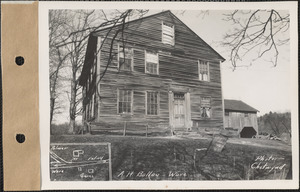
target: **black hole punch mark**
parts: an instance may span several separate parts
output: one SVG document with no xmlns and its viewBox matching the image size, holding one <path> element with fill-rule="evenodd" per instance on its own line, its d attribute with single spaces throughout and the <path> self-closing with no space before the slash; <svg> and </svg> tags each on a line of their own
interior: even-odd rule
<svg viewBox="0 0 300 192">
<path fill-rule="evenodd" d="M 23 134 L 17 134 L 16 137 L 17 142 L 19 143 L 23 143 L 25 140 L 25 135 Z"/>
<path fill-rule="evenodd" d="M 20 66 L 24 64 L 24 58 L 21 56 L 17 56 L 15 59 L 15 63 Z"/>
</svg>

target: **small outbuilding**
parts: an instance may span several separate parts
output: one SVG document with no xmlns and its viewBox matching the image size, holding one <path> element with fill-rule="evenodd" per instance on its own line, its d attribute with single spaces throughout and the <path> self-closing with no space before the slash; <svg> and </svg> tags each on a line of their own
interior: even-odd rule
<svg viewBox="0 0 300 192">
<path fill-rule="evenodd" d="M 224 109 L 225 113 L 224 124 L 225 129 L 235 131 L 238 133 L 239 137 L 244 138 L 251 138 L 256 135 L 258 134 L 257 112 L 259 112 L 258 110 L 239 100 L 229 100 L 225 99 L 224 102 Z"/>
</svg>

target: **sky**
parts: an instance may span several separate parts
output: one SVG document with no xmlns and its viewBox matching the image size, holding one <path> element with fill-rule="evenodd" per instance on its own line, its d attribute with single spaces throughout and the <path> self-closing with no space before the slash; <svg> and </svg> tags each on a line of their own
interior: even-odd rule
<svg viewBox="0 0 300 192">
<path fill-rule="evenodd" d="M 274 112 L 283 112 L 290 111 L 290 69 L 289 48 L 289 44 L 279 47 L 278 65 L 276 67 L 266 59 L 261 59 L 254 63 L 249 67 L 237 67 L 234 71 L 230 61 L 229 60 L 229 50 L 219 45 L 218 42 L 222 42 L 225 34 L 233 27 L 231 22 L 223 20 L 224 18 L 224 13 L 229 13 L 225 11 L 209 11 L 205 16 L 201 15 L 199 17 L 199 11 L 186 11 L 183 15 L 177 14 L 175 10 L 173 13 L 195 32 L 207 43 L 227 60 L 221 64 L 222 76 L 223 95 L 224 99 L 234 99 L 241 100 L 260 111 L 257 115 L 262 115 L 271 111 Z M 251 61 L 246 59 L 239 64 L 244 65 L 248 65 Z"/>
<path fill-rule="evenodd" d="M 232 99 L 241 100 L 258 110 L 259 110 L 258 116 L 271 112 L 286 112 L 291 110 L 290 101 L 291 88 L 290 84 L 290 61 L 289 44 L 279 47 L 278 65 L 274 68 L 273 64 L 264 58 L 252 63 L 252 66 L 248 67 L 237 67 L 234 71 L 229 58 L 229 50 L 220 45 L 220 42 L 224 41 L 223 36 L 233 28 L 232 23 L 224 20 L 224 13 L 230 13 L 227 11 L 215 11 L 211 10 L 205 14 L 199 14 L 199 11 L 184 11 L 184 15 L 182 11 L 171 11 L 181 20 L 222 56 L 227 60 L 221 64 L 223 97 L 225 99 Z M 54 119 L 56 123 L 68 122 L 68 108 L 67 104 L 63 108 L 63 113 L 57 115 Z M 248 66 L 251 61 L 248 57 L 239 64 Z M 162 10 L 150 10 L 148 15 L 154 14 Z M 266 55 L 267 58 L 273 55 Z M 68 99 L 65 94 L 64 99 Z M 290 34 L 288 30 L 286 34 Z M 79 122 L 82 118 L 78 118 Z M 250 56 L 250 58 L 255 56 Z"/>
</svg>

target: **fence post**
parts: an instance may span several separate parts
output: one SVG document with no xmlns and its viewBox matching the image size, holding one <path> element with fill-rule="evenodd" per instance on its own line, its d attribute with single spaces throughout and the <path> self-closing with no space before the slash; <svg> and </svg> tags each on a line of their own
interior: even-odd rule
<svg viewBox="0 0 300 192">
<path fill-rule="evenodd" d="M 149 126 L 147 122 L 146 129 L 146 138 L 148 135 L 148 126 Z"/>
<path fill-rule="evenodd" d="M 109 157 L 109 179 L 111 182 L 112 178 L 112 161 L 111 157 L 112 159 L 111 152 L 111 143 L 108 143 L 108 147 Z"/>
<path fill-rule="evenodd" d="M 124 123 L 123 136 L 126 136 L 126 130 L 127 122 L 125 121 Z"/>
</svg>

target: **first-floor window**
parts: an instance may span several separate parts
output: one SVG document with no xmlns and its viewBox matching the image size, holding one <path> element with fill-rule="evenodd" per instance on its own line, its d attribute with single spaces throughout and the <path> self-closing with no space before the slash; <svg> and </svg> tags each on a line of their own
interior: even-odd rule
<svg viewBox="0 0 300 192">
<path fill-rule="evenodd" d="M 201 103 L 200 110 L 201 118 L 210 118 L 211 116 L 211 98 L 209 97 L 202 97 L 201 99 Z"/>
<path fill-rule="evenodd" d="M 95 108 L 94 104 L 95 106 L 95 93 L 94 93 L 91 98 L 91 102 L 90 100 L 91 106 L 91 118 L 94 118 L 95 113 L 94 112 Z"/>
<path fill-rule="evenodd" d="M 156 92 L 147 92 L 147 115 L 157 115 L 158 113 L 159 104 L 158 97 L 158 93 Z"/>
<path fill-rule="evenodd" d="M 119 90 L 118 101 L 118 113 L 123 114 L 130 114 L 132 111 L 132 90 Z"/>
<path fill-rule="evenodd" d="M 95 94 L 94 92 L 92 96 L 90 96 L 90 97 L 87 104 L 86 103 L 85 110 L 85 119 L 88 120 L 95 117 L 95 102 L 96 104 L 95 100 L 96 100 Z"/>
</svg>

